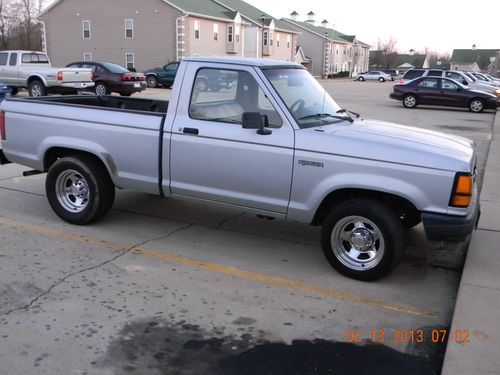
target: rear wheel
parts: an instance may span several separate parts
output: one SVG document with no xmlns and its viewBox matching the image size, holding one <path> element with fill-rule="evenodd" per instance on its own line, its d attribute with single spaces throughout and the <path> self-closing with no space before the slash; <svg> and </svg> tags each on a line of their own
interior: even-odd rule
<svg viewBox="0 0 500 375">
<path fill-rule="evenodd" d="M 416 96 L 412 94 L 407 94 L 409 95 L 404 96 L 403 101 L 403 105 L 407 108 L 414 108 L 417 106 L 418 102 L 417 98 Z"/>
<path fill-rule="evenodd" d="M 383 204 L 377 201 L 368 199 L 352 199 L 335 206 L 323 223 L 321 238 L 323 252 L 331 265 L 339 272 L 346 276 L 360 280 L 368 281 L 380 278 L 387 274 L 399 263 L 403 256 L 405 243 L 405 233 L 401 221 L 393 211 Z"/>
<path fill-rule="evenodd" d="M 482 112 L 484 109 L 484 104 L 483 100 L 478 98 L 475 98 L 470 101 L 469 106 L 468 106 L 470 111 L 476 113 Z"/>
<path fill-rule="evenodd" d="M 381 82 L 385 82 L 385 79 L 382 77 L 381 76 L 378 80 Z"/>
<path fill-rule="evenodd" d="M 78 155 L 64 157 L 56 161 L 49 169 L 46 180 L 46 194 L 50 205 L 56 214 L 62 219 L 72 224 L 83 225 L 91 222 L 103 216 L 109 211 L 113 204 L 115 193 L 114 185 L 107 171 L 101 163 L 91 157 Z"/>
<path fill-rule="evenodd" d="M 29 96 L 34 97 L 45 96 L 46 94 L 46 89 L 42 81 L 38 80 L 32 80 L 28 86 Z"/>
</svg>

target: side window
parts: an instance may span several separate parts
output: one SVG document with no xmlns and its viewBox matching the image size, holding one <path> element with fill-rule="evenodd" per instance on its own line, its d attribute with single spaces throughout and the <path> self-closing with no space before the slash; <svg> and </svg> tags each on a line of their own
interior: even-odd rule
<svg viewBox="0 0 500 375">
<path fill-rule="evenodd" d="M 242 121 L 242 114 L 245 112 L 258 112 L 263 115 L 267 116 L 268 122 L 270 127 L 279 127 L 283 124 L 281 118 L 254 78 L 250 73 L 243 71 L 226 70 L 203 68 L 197 72 L 191 96 L 191 100 L 189 110 L 189 114 L 191 118 L 200 120 L 221 122 L 241 125 Z"/>
<path fill-rule="evenodd" d="M 17 58 L 18 54 L 16 53 L 11 53 L 9 61 L 9 65 L 12 66 L 16 66 L 17 62 Z"/>
<path fill-rule="evenodd" d="M 454 90 L 454 91 L 458 90 L 459 86 L 449 80 L 443 79 L 442 82 L 442 89 L 447 90 Z"/>
<path fill-rule="evenodd" d="M 431 76 L 440 77 L 442 76 L 442 71 L 440 70 L 429 70 L 427 76 Z"/>
<path fill-rule="evenodd" d="M 411 80 L 419 77 L 423 75 L 423 71 L 421 70 L 410 70 L 405 73 L 404 78 L 405 79 Z"/>
<path fill-rule="evenodd" d="M 429 78 L 422 80 L 418 85 L 418 87 L 429 88 L 437 88 L 438 86 L 438 79 L 436 78 Z"/>
<path fill-rule="evenodd" d="M 4 52 L 6 53 L 0 53 L 0 66 L 4 66 L 7 65 L 8 55 L 8 53 Z"/>
<path fill-rule="evenodd" d="M 22 58 L 21 62 L 24 63 L 31 63 L 33 62 L 32 58 L 32 54 L 28 53 L 24 53 L 22 54 Z"/>
<path fill-rule="evenodd" d="M 452 72 L 447 72 L 446 75 L 446 77 L 450 78 L 458 82 L 463 83 L 464 83 L 465 80 L 460 74 Z"/>
</svg>

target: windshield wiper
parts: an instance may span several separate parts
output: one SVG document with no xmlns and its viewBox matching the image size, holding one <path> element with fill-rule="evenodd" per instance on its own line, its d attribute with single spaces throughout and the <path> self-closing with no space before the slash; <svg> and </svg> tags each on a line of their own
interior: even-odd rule
<svg viewBox="0 0 500 375">
<path fill-rule="evenodd" d="M 360 117 L 360 114 L 357 113 L 349 110 L 343 109 L 341 109 L 336 112 L 337 113 L 339 114 L 344 113 L 348 113 L 352 114 L 358 118 Z"/>
<path fill-rule="evenodd" d="M 350 116 L 339 116 L 326 113 L 319 113 L 315 114 L 309 115 L 299 118 L 298 121 L 312 119 L 317 119 L 321 120 L 327 117 L 343 120 L 347 121 L 351 123 L 354 121 Z"/>
</svg>

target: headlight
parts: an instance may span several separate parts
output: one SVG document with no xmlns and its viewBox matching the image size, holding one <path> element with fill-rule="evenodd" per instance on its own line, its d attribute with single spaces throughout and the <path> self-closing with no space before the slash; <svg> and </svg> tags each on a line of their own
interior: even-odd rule
<svg viewBox="0 0 500 375">
<path fill-rule="evenodd" d="M 495 92 L 496 97 L 497 96 L 500 96 L 500 89 L 497 89 Z"/>
</svg>

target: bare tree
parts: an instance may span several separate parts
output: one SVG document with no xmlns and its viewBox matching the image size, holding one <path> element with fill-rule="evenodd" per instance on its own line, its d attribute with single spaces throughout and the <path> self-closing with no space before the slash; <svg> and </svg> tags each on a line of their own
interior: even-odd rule
<svg viewBox="0 0 500 375">
<path fill-rule="evenodd" d="M 2 49 L 28 49 L 37 50 L 41 48 L 41 37 L 42 37 L 40 25 L 36 18 L 43 8 L 45 4 L 46 0 L 0 0 L 0 43 Z"/>
</svg>

